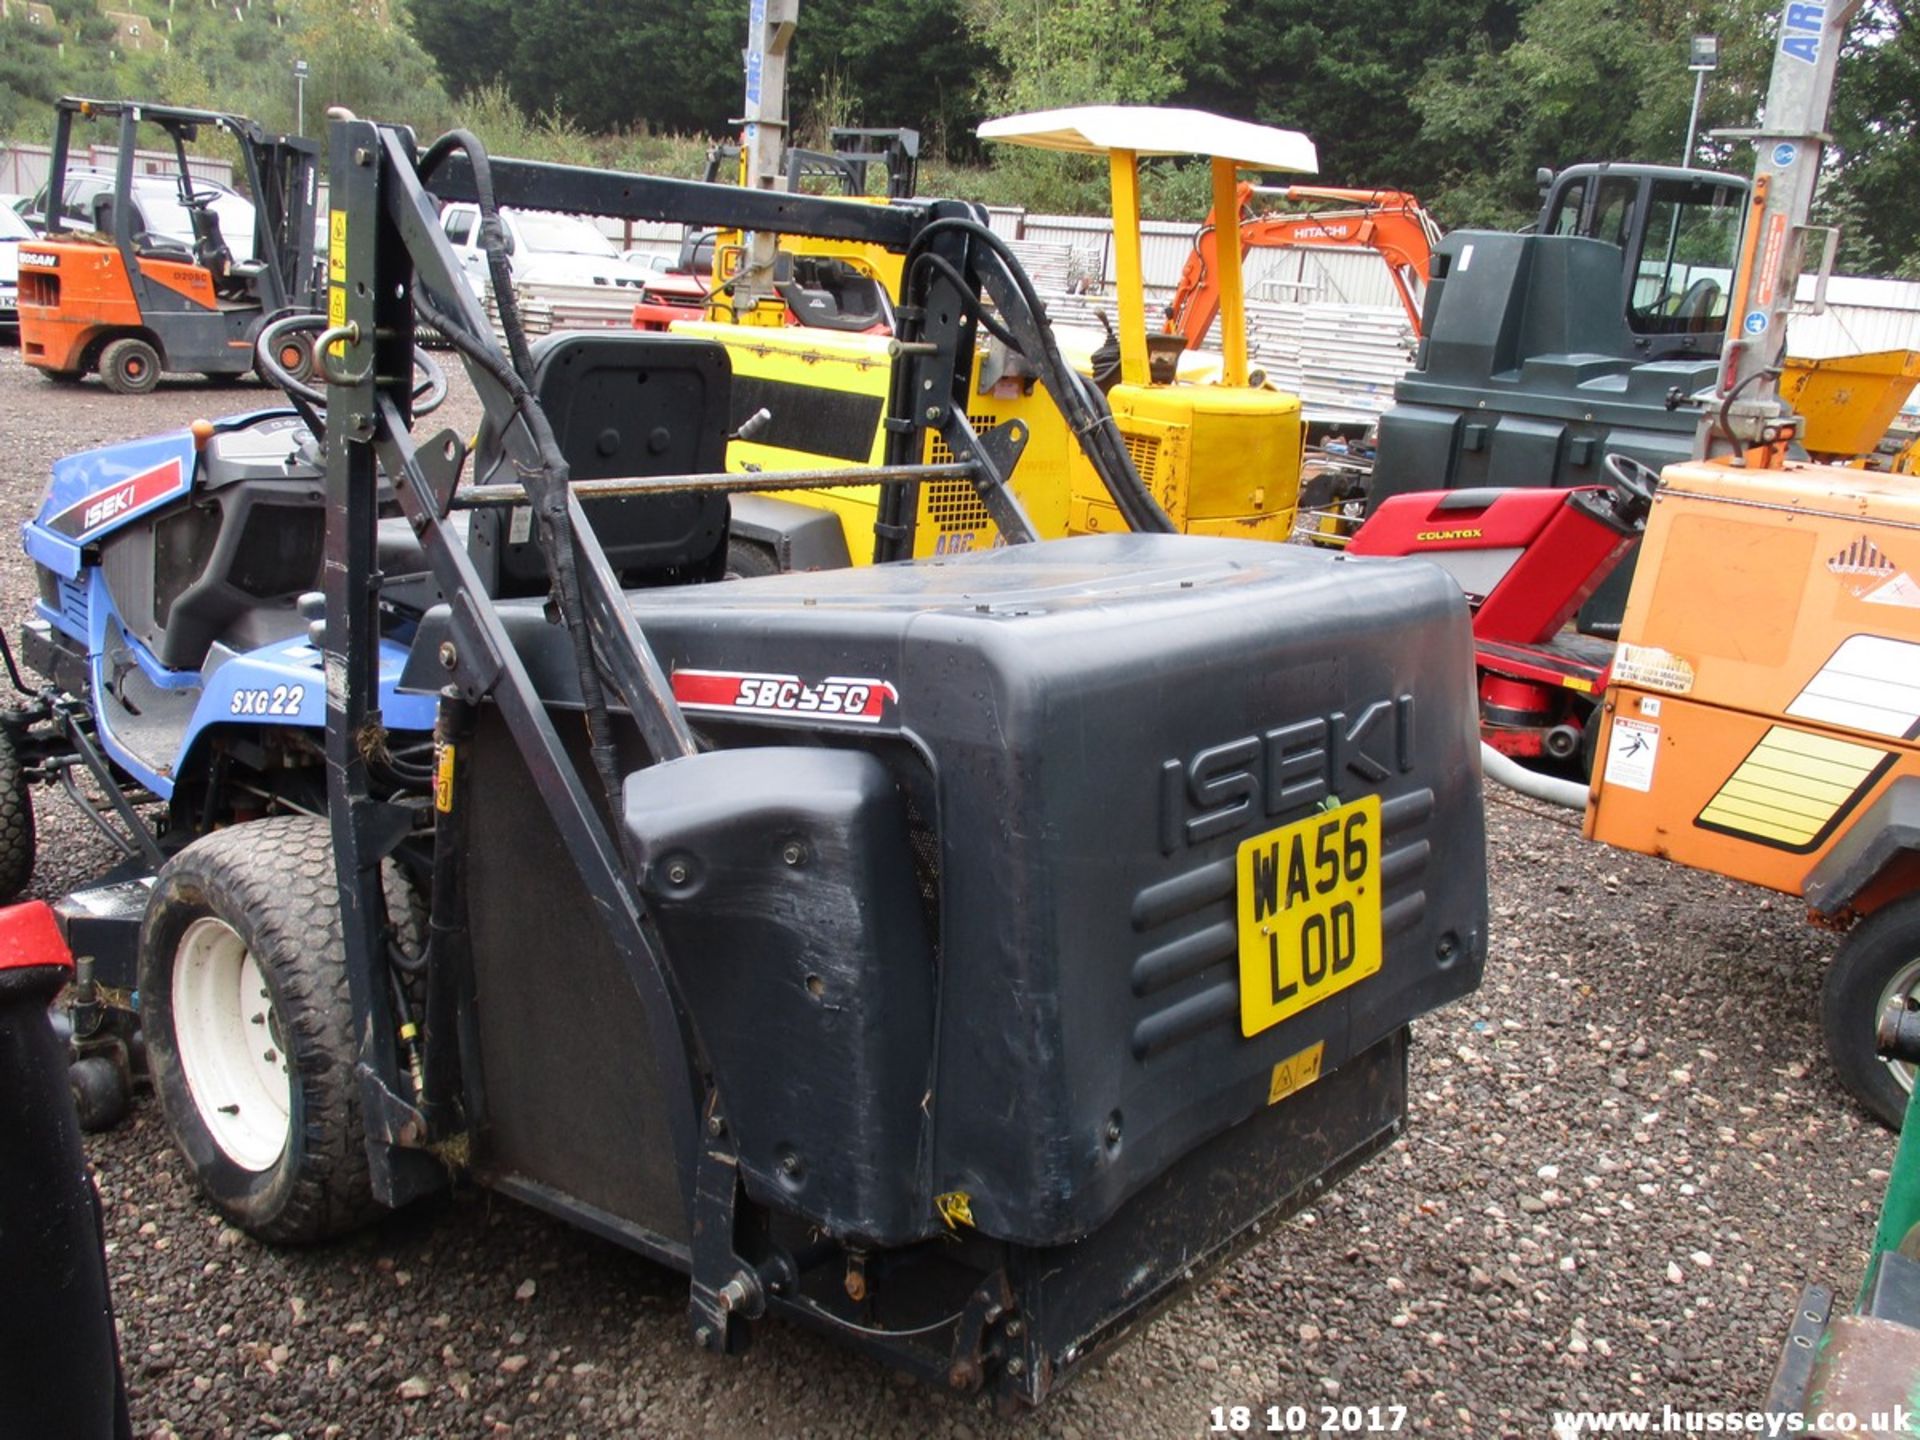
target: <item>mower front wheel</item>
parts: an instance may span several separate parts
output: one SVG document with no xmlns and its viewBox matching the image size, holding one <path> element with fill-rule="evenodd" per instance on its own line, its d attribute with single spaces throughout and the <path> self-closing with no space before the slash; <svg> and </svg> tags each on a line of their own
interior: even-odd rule
<svg viewBox="0 0 1920 1440">
<path fill-rule="evenodd" d="M 1880 1016 L 1893 999 L 1920 1006 L 1920 896 L 1910 896 L 1882 908 L 1858 923 L 1842 943 L 1823 985 L 1822 1020 L 1829 1056 L 1845 1088 L 1874 1117 L 1896 1132 L 1901 1128 L 1916 1075 L 1913 1066 L 1880 1058 L 1875 1041 Z"/>
<path fill-rule="evenodd" d="M 232 1222 L 263 1241 L 312 1243 L 356 1228 L 378 1212 L 371 1193 L 355 1069 L 356 1051 L 329 826 L 323 818 L 296 816 L 253 821 L 218 831 L 188 846 L 162 867 L 149 902 L 142 933 L 139 976 L 152 1081 L 173 1134 L 200 1188 Z"/>
<path fill-rule="evenodd" d="M 161 374 L 161 363 L 157 351 L 149 342 L 136 336 L 126 336 L 109 343 L 102 352 L 99 367 L 102 379 L 108 389 L 123 395 L 149 394 L 157 385 Z"/>
<path fill-rule="evenodd" d="M 0 904 L 9 903 L 25 890 L 31 877 L 36 855 L 36 827 L 30 787 L 11 734 L 0 727 Z"/>
</svg>

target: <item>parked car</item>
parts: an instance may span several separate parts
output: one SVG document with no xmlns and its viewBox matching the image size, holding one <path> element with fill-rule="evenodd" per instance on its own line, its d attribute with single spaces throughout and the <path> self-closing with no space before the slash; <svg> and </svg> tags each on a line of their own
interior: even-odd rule
<svg viewBox="0 0 1920 1440">
<path fill-rule="evenodd" d="M 142 175 L 132 178 L 132 198 L 141 231 L 155 244 L 183 247 L 191 252 L 195 242 L 190 214 L 181 197 L 178 177 L 170 175 Z M 255 211 L 252 203 L 224 184 L 197 175 L 192 182 L 196 193 L 213 193 L 212 209 L 219 220 L 222 238 L 235 261 L 255 258 Z M 111 170 L 82 169 L 69 171 L 60 205 L 63 226 L 84 229 L 96 228 L 97 208 L 103 200 L 110 202 L 115 184 Z M 47 195 L 43 186 L 22 213 L 35 232 L 44 232 Z"/>
<path fill-rule="evenodd" d="M 34 233 L 15 210 L 0 206 L 0 335 L 17 336 L 18 330 L 17 292 L 18 288 L 18 254 L 20 242 L 34 239 Z"/>
<path fill-rule="evenodd" d="M 639 265 L 627 263 L 608 237 L 582 216 L 503 208 L 500 213 L 506 236 L 510 272 L 516 285 L 619 287 L 639 292 L 647 280 L 647 271 Z M 442 213 L 442 227 L 476 293 L 484 296 L 487 288 L 487 259 L 478 234 L 478 209 L 474 204 L 449 204 Z"/>
</svg>

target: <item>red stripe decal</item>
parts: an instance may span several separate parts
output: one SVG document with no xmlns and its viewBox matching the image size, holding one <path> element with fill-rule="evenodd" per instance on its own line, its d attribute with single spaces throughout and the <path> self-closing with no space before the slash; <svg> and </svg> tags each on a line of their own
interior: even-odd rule
<svg viewBox="0 0 1920 1440">
<path fill-rule="evenodd" d="M 83 539 L 130 512 L 180 489 L 182 485 L 182 465 L 177 457 L 82 498 L 47 522 L 48 528 L 75 539 Z"/>
</svg>

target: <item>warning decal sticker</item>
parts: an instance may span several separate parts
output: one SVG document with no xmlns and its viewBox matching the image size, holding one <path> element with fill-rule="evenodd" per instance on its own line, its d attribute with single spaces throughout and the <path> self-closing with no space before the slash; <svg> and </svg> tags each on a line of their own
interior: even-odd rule
<svg viewBox="0 0 1920 1440">
<path fill-rule="evenodd" d="M 1696 675 L 1690 663 L 1662 648 L 1624 643 L 1617 646 L 1611 672 L 1611 683 L 1631 685 L 1683 695 L 1692 691 Z"/>
<path fill-rule="evenodd" d="M 1651 790 L 1660 739 L 1660 729 L 1658 725 L 1616 716 L 1610 731 L 1603 783 L 1643 792 Z"/>
<path fill-rule="evenodd" d="M 1895 573 L 1896 567 L 1869 537 L 1863 534 L 1845 549 L 1830 557 L 1827 563 L 1828 571 L 1837 574 L 1862 575 L 1884 578 Z"/>
<path fill-rule="evenodd" d="M 1855 635 L 1846 639 L 1785 710 L 1788 715 L 1840 728 L 1896 738 L 1913 738 L 1920 733 L 1920 645 L 1871 635 Z"/>
<path fill-rule="evenodd" d="M 1804 852 L 1815 848 L 1893 758 L 1887 750 L 1843 741 L 1786 726 L 1772 726 L 1696 818 L 1700 826 L 1783 849 Z"/>
</svg>

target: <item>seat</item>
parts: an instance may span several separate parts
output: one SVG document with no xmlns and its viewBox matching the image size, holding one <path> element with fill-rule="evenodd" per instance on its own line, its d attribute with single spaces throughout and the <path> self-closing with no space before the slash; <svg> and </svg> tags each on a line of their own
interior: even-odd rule
<svg viewBox="0 0 1920 1440">
<path fill-rule="evenodd" d="M 643 332 L 550 334 L 533 346 L 533 387 L 575 481 L 723 471 L 731 395 L 731 366 L 723 346 L 704 339 Z M 724 574 L 729 508 L 724 494 L 683 492 L 659 495 L 583 497 L 583 508 L 614 570 L 626 588 L 719 579 Z M 524 505 L 471 511 L 467 545 L 485 588 L 498 599 L 542 595 L 549 589 L 546 567 Z M 425 571 L 428 566 L 418 539 L 403 521 L 380 526 L 379 565 L 390 576 Z M 503 462 L 498 434 L 483 423 L 469 473 L 484 481 L 512 471 Z"/>
</svg>

